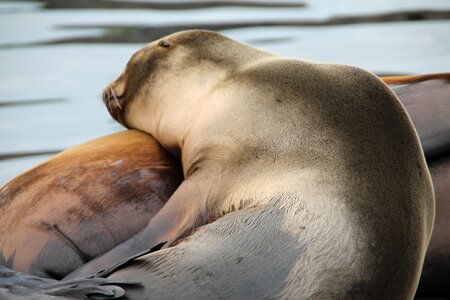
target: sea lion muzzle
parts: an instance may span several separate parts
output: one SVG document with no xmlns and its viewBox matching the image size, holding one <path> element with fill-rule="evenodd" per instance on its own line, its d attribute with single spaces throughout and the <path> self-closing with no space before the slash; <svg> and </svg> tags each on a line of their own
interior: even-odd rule
<svg viewBox="0 0 450 300">
<path fill-rule="evenodd" d="M 123 93 L 118 91 L 118 89 L 113 82 L 103 91 L 102 95 L 102 99 L 109 112 L 114 119 L 123 125 L 128 128 L 128 127 L 125 123 L 123 116 L 125 111 L 125 101 L 123 95 Z"/>
</svg>

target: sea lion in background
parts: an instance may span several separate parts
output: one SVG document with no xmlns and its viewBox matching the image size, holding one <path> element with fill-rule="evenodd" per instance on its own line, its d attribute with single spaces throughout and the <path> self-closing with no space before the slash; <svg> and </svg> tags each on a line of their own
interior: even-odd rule
<svg viewBox="0 0 450 300">
<path fill-rule="evenodd" d="M 185 180 L 165 205 L 139 234 L 71 274 L 68 278 L 93 274 L 109 265 L 111 260 L 122 261 L 133 248 L 136 253 L 166 241 L 169 247 L 146 255 L 127 264 L 109 277 L 115 279 L 140 278 L 144 288 L 126 290 L 130 299 L 153 297 L 157 299 L 180 298 L 200 299 L 211 298 L 261 298 L 334 299 L 338 298 L 403 299 L 412 298 L 416 289 L 434 218 L 434 199 L 430 177 L 416 132 L 402 105 L 389 88 L 373 74 L 351 66 L 322 64 L 281 57 L 239 43 L 214 32 L 204 31 L 187 31 L 175 34 L 149 44 L 132 57 L 123 74 L 105 90 L 104 99 L 112 115 L 123 124 L 150 133 L 170 152 L 181 159 Z"/>
<path fill-rule="evenodd" d="M 433 74 L 408 76 L 382 77 L 382 80 L 388 83 L 391 88 L 403 103 L 411 118 L 421 140 L 422 146 L 428 161 L 434 158 L 450 153 L 450 73 Z"/>
<path fill-rule="evenodd" d="M 149 135 L 135 130 L 131 130 L 106 136 L 64 151 L 12 180 L 0 189 L 0 246 L 1 260 L 0 264 L 16 270 L 44 277 L 60 279 L 89 260 L 100 255 L 129 238 L 144 227 L 147 223 L 165 203 L 182 181 L 182 174 L 178 162 L 169 154 Z"/>
<path fill-rule="evenodd" d="M 450 73 L 401 77 L 392 78 L 388 81 L 391 87 L 405 106 L 418 132 L 426 156 L 434 187 L 436 200 L 436 214 L 435 223 L 417 293 L 417 297 L 450 297 L 450 172 Z"/>
</svg>

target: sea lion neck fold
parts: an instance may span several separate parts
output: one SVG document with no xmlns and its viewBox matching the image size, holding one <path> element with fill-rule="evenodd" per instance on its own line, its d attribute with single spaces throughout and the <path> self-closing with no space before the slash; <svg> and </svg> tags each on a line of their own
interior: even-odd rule
<svg viewBox="0 0 450 300">
<path fill-rule="evenodd" d="M 184 132 L 195 122 L 198 110 L 208 101 L 208 95 L 217 85 L 236 73 L 236 70 L 247 64 L 262 58 L 273 55 L 254 48 L 242 54 L 242 45 L 213 32 L 201 31 L 187 31 L 182 33 L 169 36 L 161 40 L 168 43 L 170 47 L 160 47 L 160 41 L 152 42 L 134 54 L 128 63 L 124 72 L 115 82 L 111 83 L 105 91 L 108 95 L 117 86 L 124 90 L 121 103 L 122 109 L 118 108 L 115 101 L 110 100 L 108 108 L 115 119 L 128 127 L 146 131 L 157 137 L 161 144 L 178 157 L 184 138 L 175 141 L 171 132 L 177 131 L 177 136 L 185 136 Z M 153 114 L 143 113 L 151 108 Z M 172 110 L 175 105 L 179 110 Z"/>
</svg>

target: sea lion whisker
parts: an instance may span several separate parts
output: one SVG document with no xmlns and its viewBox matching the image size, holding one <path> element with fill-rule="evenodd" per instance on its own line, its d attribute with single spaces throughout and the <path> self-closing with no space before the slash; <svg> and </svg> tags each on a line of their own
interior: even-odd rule
<svg viewBox="0 0 450 300">
<path fill-rule="evenodd" d="M 109 102 L 110 92 L 109 87 L 103 94 L 103 104 L 104 102 L 107 107 L 108 107 L 108 111 L 112 114 L 111 105 Z"/>
<path fill-rule="evenodd" d="M 110 103 L 110 101 L 108 101 L 110 95 L 108 90 L 106 101 L 105 99 L 104 103 L 105 102 L 107 104 L 109 112 L 112 113 L 112 109 Z"/>
<path fill-rule="evenodd" d="M 110 90 L 113 97 L 120 110 L 122 110 L 122 108 L 115 94 L 113 89 L 111 88 Z"/>
</svg>

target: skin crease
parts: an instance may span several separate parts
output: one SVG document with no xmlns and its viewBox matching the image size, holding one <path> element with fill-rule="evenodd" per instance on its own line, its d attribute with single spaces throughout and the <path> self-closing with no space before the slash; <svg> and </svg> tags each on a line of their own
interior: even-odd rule
<svg viewBox="0 0 450 300">
<path fill-rule="evenodd" d="M 219 298 L 299 298 L 322 299 L 357 298 L 374 299 L 409 299 L 414 295 L 434 218 L 434 199 L 430 177 L 416 133 L 403 107 L 388 87 L 373 74 L 351 66 L 320 64 L 276 56 L 239 43 L 212 32 L 188 30 L 162 39 L 171 46 L 163 47 L 158 40 L 149 44 L 133 56 L 122 75 L 105 90 L 105 99 L 113 116 L 131 128 L 136 128 L 151 134 L 169 151 L 182 160 L 185 180 L 165 205 L 138 235 L 102 256 L 120 262 L 133 249 L 138 252 L 165 241 L 171 247 L 143 256 L 112 275 L 116 279 L 140 278 L 143 287 L 127 289 L 129 299 L 154 298 L 158 299 L 183 298 L 207 299 L 213 295 Z M 71 274 L 68 278 L 89 275 L 107 267 L 100 257 Z M 111 88 L 117 97 L 118 104 L 110 100 Z M 175 244 L 171 242 L 190 234 L 187 238 Z"/>
</svg>

